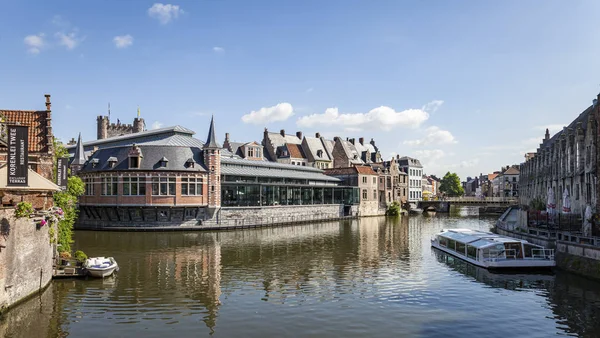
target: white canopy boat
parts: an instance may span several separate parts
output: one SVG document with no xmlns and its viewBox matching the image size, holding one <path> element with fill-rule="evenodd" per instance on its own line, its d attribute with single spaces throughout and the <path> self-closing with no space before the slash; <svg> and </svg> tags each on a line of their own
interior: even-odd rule
<svg viewBox="0 0 600 338">
<path fill-rule="evenodd" d="M 88 258 L 84 264 L 84 268 L 87 270 L 89 275 L 93 277 L 102 278 L 109 276 L 119 269 L 117 263 L 113 257 L 91 257 L 93 258 Z"/>
<path fill-rule="evenodd" d="M 555 267 L 554 249 L 546 249 L 542 246 L 530 243 L 527 241 L 499 235 L 489 232 L 466 229 L 449 229 L 443 231 L 431 239 L 431 245 L 435 248 L 462 259 L 475 265 L 486 268 L 529 268 Z"/>
</svg>

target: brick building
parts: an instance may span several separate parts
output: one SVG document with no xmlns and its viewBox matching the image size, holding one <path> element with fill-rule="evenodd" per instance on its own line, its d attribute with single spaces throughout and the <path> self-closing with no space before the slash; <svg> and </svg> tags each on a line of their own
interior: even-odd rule
<svg viewBox="0 0 600 338">
<path fill-rule="evenodd" d="M 47 208 L 52 206 L 51 192 L 57 187 L 46 180 L 53 181 L 53 163 L 54 147 L 53 143 L 54 139 L 51 122 L 51 95 L 45 94 L 45 109 L 41 110 L 8 110 L 4 109 L 0 110 L 0 164 L 6 164 L 8 152 L 7 145 L 7 125 L 20 125 L 28 127 L 28 155 L 29 169 L 35 173 L 29 173 L 30 183 L 34 180 L 40 184 L 37 190 L 30 184 L 30 188 L 24 189 L 10 188 L 4 187 L 1 192 L 2 198 L 2 205 L 12 205 L 21 201 L 27 201 L 32 203 L 35 208 Z M 4 186 L 7 182 L 3 182 L 0 186 Z"/>
<path fill-rule="evenodd" d="M 379 175 L 369 166 L 361 165 L 353 165 L 353 166 L 342 168 L 332 168 L 324 170 L 325 174 L 340 179 L 343 186 L 349 186 L 358 187 L 359 195 L 359 199 L 358 216 L 370 216 L 381 215 L 385 213 L 385 202 L 380 203 Z"/>
</svg>

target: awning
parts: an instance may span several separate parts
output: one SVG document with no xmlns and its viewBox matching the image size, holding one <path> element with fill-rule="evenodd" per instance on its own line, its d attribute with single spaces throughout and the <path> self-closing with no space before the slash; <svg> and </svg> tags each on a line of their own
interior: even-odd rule
<svg viewBox="0 0 600 338">
<path fill-rule="evenodd" d="M 43 191 L 57 191 L 61 190 L 59 186 L 30 169 L 28 169 L 28 186 L 22 186 L 14 187 L 16 186 L 7 187 L 7 165 L 5 164 L 0 167 L 0 191 L 6 190 L 9 191 L 21 191 L 25 192 L 30 191 L 34 191 L 38 192 Z"/>
</svg>

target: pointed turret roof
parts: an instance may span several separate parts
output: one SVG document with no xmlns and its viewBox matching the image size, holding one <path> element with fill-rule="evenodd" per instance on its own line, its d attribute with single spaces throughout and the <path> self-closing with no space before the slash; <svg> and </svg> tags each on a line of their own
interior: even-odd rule
<svg viewBox="0 0 600 338">
<path fill-rule="evenodd" d="M 215 116 L 211 117 L 211 121 L 208 135 L 207 140 L 204 146 L 204 148 L 221 148 L 221 146 L 217 143 L 216 138 L 216 136 L 214 128 L 214 117 Z"/>
<path fill-rule="evenodd" d="M 84 151 L 82 139 L 81 137 L 81 133 L 79 133 L 78 139 L 73 159 L 71 163 L 71 165 L 84 165 L 85 163 L 88 159 Z"/>
</svg>

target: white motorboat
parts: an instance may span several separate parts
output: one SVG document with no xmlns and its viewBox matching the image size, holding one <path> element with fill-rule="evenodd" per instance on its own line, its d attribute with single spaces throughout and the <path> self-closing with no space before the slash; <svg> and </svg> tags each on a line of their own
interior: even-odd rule
<svg viewBox="0 0 600 338">
<path fill-rule="evenodd" d="M 488 232 L 466 229 L 449 229 L 443 231 L 431 239 L 431 245 L 435 248 L 457 257 L 478 266 L 486 268 L 536 268 L 555 267 L 554 249 L 546 249 L 542 246 L 530 243 L 528 241 L 499 235 Z"/>
<path fill-rule="evenodd" d="M 90 276 L 100 278 L 108 277 L 109 276 L 119 269 L 117 262 L 115 261 L 113 257 L 91 257 L 93 258 L 88 258 L 84 264 L 84 267 L 87 271 Z"/>
</svg>

